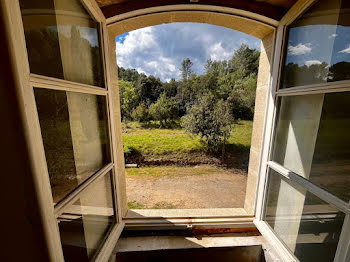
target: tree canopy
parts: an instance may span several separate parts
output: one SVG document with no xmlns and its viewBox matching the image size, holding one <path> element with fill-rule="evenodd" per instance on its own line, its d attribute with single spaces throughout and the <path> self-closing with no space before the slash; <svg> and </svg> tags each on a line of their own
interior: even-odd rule
<svg viewBox="0 0 350 262">
<path fill-rule="evenodd" d="M 205 72 L 201 75 L 195 74 L 192 69 L 193 63 L 188 57 L 181 62 L 181 80 L 172 79 L 167 83 L 152 75 L 148 76 L 133 69 L 125 69 L 118 66 L 118 73 L 121 102 L 122 118 L 143 122 L 151 120 L 156 120 L 160 122 L 161 127 L 165 127 L 168 121 L 182 118 L 182 125 L 187 131 L 200 136 L 211 146 L 223 143 L 229 134 L 234 119 L 242 119 L 249 120 L 253 118 L 259 58 L 260 52 L 243 44 L 236 51 L 229 60 L 218 61 L 208 60 L 205 65 Z"/>
</svg>

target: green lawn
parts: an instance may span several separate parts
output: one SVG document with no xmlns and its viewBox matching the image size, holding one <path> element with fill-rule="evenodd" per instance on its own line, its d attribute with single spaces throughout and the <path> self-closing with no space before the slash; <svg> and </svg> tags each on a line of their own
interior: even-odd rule
<svg viewBox="0 0 350 262">
<path fill-rule="evenodd" d="M 180 128 L 176 129 L 169 129 L 149 128 L 141 127 L 139 123 L 131 122 L 133 123 L 123 124 L 123 136 L 124 152 L 128 153 L 131 149 L 136 150 L 146 156 L 150 157 L 154 157 L 166 155 L 180 155 L 184 153 L 199 152 L 205 151 L 205 144 L 201 143 L 199 137 L 190 135 Z M 241 120 L 234 124 L 233 125 L 230 139 L 228 140 L 227 151 L 230 152 L 236 152 L 249 151 L 252 131 L 252 121 L 247 121 Z"/>
</svg>

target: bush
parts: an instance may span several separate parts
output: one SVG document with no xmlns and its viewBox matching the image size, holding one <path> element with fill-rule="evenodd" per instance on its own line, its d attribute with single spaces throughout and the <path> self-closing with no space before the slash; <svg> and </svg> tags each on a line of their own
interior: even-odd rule
<svg viewBox="0 0 350 262">
<path fill-rule="evenodd" d="M 203 141 L 207 142 L 209 150 L 217 150 L 220 145 L 223 145 L 223 149 L 224 148 L 226 141 L 229 137 L 230 133 L 230 129 L 233 122 L 233 119 L 230 112 L 230 108 L 228 102 L 223 100 L 216 101 L 213 95 L 209 94 L 201 98 L 197 104 L 193 105 L 188 114 L 185 115 L 181 120 L 181 124 L 184 129 L 189 132 L 195 135 L 199 135 Z"/>
</svg>

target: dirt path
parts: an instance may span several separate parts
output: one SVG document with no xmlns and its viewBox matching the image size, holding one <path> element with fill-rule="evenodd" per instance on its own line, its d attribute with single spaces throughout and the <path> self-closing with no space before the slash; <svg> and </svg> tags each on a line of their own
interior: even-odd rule
<svg viewBox="0 0 350 262">
<path fill-rule="evenodd" d="M 192 175 L 162 176 L 156 177 L 147 175 L 139 176 L 127 175 L 127 190 L 128 202 L 136 203 L 143 208 L 232 208 L 243 207 L 244 203 L 246 186 L 246 175 L 241 172 L 241 174 L 234 170 L 229 169 L 224 171 L 209 173 L 211 174 Z"/>
</svg>

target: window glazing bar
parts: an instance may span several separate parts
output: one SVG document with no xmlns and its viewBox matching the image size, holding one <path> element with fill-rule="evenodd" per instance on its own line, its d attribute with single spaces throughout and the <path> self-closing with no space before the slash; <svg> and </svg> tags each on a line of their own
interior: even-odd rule
<svg viewBox="0 0 350 262">
<path fill-rule="evenodd" d="M 105 89 L 97 86 L 93 86 L 65 80 L 50 77 L 37 75 L 35 74 L 31 74 L 30 77 L 30 81 L 32 85 L 33 86 L 39 88 L 44 88 L 58 90 L 76 92 L 92 94 L 101 95 L 105 95 L 109 92 Z"/>
<path fill-rule="evenodd" d="M 330 82 L 326 83 L 309 85 L 292 87 L 290 88 L 279 89 L 276 93 L 279 96 L 289 96 L 302 95 L 313 94 L 326 93 L 343 92 L 350 91 L 350 80 L 342 80 L 344 81 Z"/>
<path fill-rule="evenodd" d="M 80 185 L 72 192 L 68 195 L 61 201 L 57 204 L 55 206 L 55 216 L 58 217 L 62 212 L 67 205 L 76 200 L 79 196 L 86 188 L 100 177 L 101 177 L 107 174 L 113 167 L 113 163 L 110 163 L 101 169 L 88 179 Z"/>
<path fill-rule="evenodd" d="M 275 162 L 269 160 L 268 165 L 268 166 L 281 175 L 292 181 L 296 182 L 297 183 L 321 199 L 333 205 L 339 209 L 341 211 L 347 214 L 350 214 L 350 210 L 349 205 L 348 203 L 342 200 L 325 190 L 313 184 L 313 183 L 302 177 L 289 170 Z"/>
</svg>

